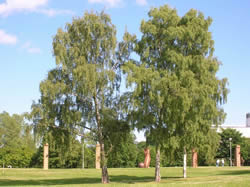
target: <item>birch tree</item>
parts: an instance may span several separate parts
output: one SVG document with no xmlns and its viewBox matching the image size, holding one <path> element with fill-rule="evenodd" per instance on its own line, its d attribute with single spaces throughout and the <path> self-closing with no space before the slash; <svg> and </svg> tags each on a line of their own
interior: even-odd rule
<svg viewBox="0 0 250 187">
<path fill-rule="evenodd" d="M 213 56 L 214 48 L 214 42 L 212 39 L 212 33 L 208 31 L 212 21 L 211 17 L 205 18 L 202 13 L 192 9 L 186 13 L 183 17 L 178 16 L 177 11 L 165 5 L 159 8 L 154 8 L 149 11 L 149 19 L 141 22 L 141 27 L 142 37 L 138 40 L 131 36 L 130 39 L 134 45 L 133 49 L 139 56 L 139 60 L 131 58 L 124 68 L 127 74 L 128 85 L 132 88 L 134 122 L 139 129 L 143 128 L 154 134 L 157 150 L 157 154 L 155 174 L 155 180 L 160 182 L 160 155 L 160 145 L 164 142 L 168 142 L 172 136 L 176 136 L 184 152 L 183 161 L 183 176 L 186 177 L 186 159 L 187 151 L 198 145 L 211 127 L 212 124 L 218 125 L 222 123 L 225 115 L 222 106 L 226 102 L 227 92 L 227 78 L 219 79 L 216 74 L 218 72 L 220 63 L 217 58 Z"/>
<path fill-rule="evenodd" d="M 41 96 L 40 104 L 42 109 L 41 118 L 44 124 L 47 124 L 47 128 L 56 129 L 73 133 L 79 129 L 84 128 L 95 134 L 97 140 L 100 144 L 101 152 L 102 183 L 109 183 L 106 154 L 104 146 L 104 142 L 106 137 L 105 131 L 104 114 L 108 109 L 112 109 L 114 94 L 119 88 L 119 84 L 120 76 L 117 69 L 119 65 L 117 58 L 117 51 L 116 30 L 109 16 L 103 12 L 100 13 L 86 12 L 82 18 L 74 18 L 72 23 L 67 23 L 64 29 L 59 29 L 53 39 L 53 52 L 56 62 L 56 68 L 50 71 L 47 78 L 40 84 Z"/>
</svg>

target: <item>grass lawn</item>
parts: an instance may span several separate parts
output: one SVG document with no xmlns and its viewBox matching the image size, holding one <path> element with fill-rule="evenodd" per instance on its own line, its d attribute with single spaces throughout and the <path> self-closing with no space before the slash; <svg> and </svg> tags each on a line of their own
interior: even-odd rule
<svg viewBox="0 0 250 187">
<path fill-rule="evenodd" d="M 210 167 L 188 168 L 187 173 L 188 179 L 182 179 L 182 168 L 168 167 L 170 168 L 161 168 L 162 181 L 159 183 L 154 183 L 154 168 L 145 169 L 143 168 L 126 168 L 108 169 L 110 177 L 111 183 L 107 185 L 103 185 L 100 183 L 101 179 L 101 170 L 91 169 L 50 169 L 46 171 L 41 169 L 4 169 L 4 173 L 0 168 L 0 186 L 35 186 L 39 185 L 44 186 L 49 186 L 53 185 L 58 186 L 126 186 L 196 186 L 235 186 L 239 187 L 246 186 L 250 186 L 250 167 L 242 167 L 238 168 L 234 167 L 230 168 L 231 167 Z"/>
</svg>

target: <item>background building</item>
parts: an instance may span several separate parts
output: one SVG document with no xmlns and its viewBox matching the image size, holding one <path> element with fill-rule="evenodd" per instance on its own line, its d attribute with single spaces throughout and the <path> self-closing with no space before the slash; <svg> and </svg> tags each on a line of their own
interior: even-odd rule
<svg viewBox="0 0 250 187">
<path fill-rule="evenodd" d="M 223 128 L 224 129 L 229 128 L 235 129 L 241 133 L 243 134 L 241 135 L 247 138 L 250 138 L 250 113 L 247 113 L 246 116 L 246 124 L 244 125 L 237 125 L 231 126 L 227 125 L 223 125 L 218 128 L 217 132 L 221 132 Z"/>
</svg>

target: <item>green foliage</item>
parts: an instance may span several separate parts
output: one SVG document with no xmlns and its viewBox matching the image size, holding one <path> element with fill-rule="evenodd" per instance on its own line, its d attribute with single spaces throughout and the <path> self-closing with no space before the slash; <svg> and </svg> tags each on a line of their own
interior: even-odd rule
<svg viewBox="0 0 250 187">
<path fill-rule="evenodd" d="M 219 134 L 217 133 L 215 129 L 210 129 L 208 132 L 206 137 L 204 137 L 204 138 L 198 147 L 197 152 L 198 150 L 198 165 L 206 166 L 207 165 L 215 165 L 215 159 L 217 152 L 217 151 L 219 147 L 221 138 Z"/>
<path fill-rule="evenodd" d="M 243 144 L 241 146 L 241 156 L 242 156 L 244 161 L 243 162 L 242 164 L 246 166 L 250 166 L 250 138 L 244 138 Z"/>
<path fill-rule="evenodd" d="M 62 152 L 61 151 L 60 146 L 57 146 L 51 142 L 50 141 L 49 152 L 49 168 L 81 168 L 82 164 L 82 158 L 81 145 L 79 141 L 75 139 L 71 144 L 70 148 L 68 149 L 64 155 L 64 157 L 61 156 Z M 94 168 L 95 166 L 95 149 L 94 145 L 89 145 L 85 147 L 85 149 L 84 154 L 85 152 L 84 158 L 85 164 L 84 164 L 86 168 Z M 33 154 L 32 161 L 30 165 L 32 167 L 38 168 L 42 168 L 43 164 L 43 148 L 44 147 L 40 146 L 35 154 Z"/>
<path fill-rule="evenodd" d="M 171 137 L 169 141 L 169 142 L 164 144 L 164 147 L 162 147 L 161 161 L 161 165 L 165 167 L 174 166 L 181 166 L 183 165 L 182 160 L 183 162 L 183 150 L 179 145 L 177 146 L 178 141 L 175 137 Z"/>
<path fill-rule="evenodd" d="M 32 156 L 32 157 L 30 165 L 32 168 L 42 168 L 43 166 L 43 147 L 41 146 L 39 146 L 36 151 Z"/>
<path fill-rule="evenodd" d="M 137 156 L 137 148 L 135 142 L 135 137 L 134 135 L 130 133 L 126 138 L 121 138 L 120 140 L 113 144 L 113 148 L 109 155 L 107 163 L 109 168 L 125 168 L 130 167 L 128 168 L 135 167 L 135 163 Z"/>
<path fill-rule="evenodd" d="M 239 131 L 238 131 L 234 129 L 229 128 L 225 129 L 222 129 L 222 132 L 220 134 L 221 138 L 220 145 L 218 149 L 216 157 L 217 156 L 219 158 L 224 158 L 229 159 L 230 157 L 230 143 L 229 138 L 232 138 L 232 159 L 234 159 L 234 152 L 236 145 L 243 145 L 244 143 L 244 139 Z"/>
<path fill-rule="evenodd" d="M 6 164 L 4 165 L 6 166 L 10 165 L 13 167 L 29 167 L 33 153 L 35 152 L 35 145 L 34 141 L 32 137 L 31 130 L 30 126 L 26 123 L 25 124 L 24 116 L 15 114 L 11 116 L 6 112 L 4 112 L 0 114 L 0 146 L 1 144 L 0 153 L 0 165 Z"/>
<path fill-rule="evenodd" d="M 144 154 L 144 150 L 146 147 L 146 142 L 139 142 L 136 144 L 137 148 L 137 154 L 136 163 L 136 167 L 138 167 L 139 163 L 144 163 L 144 158 L 145 158 Z M 151 157 L 152 157 L 152 156 L 150 153 Z"/>
<path fill-rule="evenodd" d="M 90 147 L 85 147 L 84 156 L 84 166 L 87 168 L 95 168 L 95 161 L 96 157 L 95 153 L 96 149 L 95 151 L 95 146 L 88 146 Z M 82 160 L 81 161 L 82 163 Z"/>
</svg>

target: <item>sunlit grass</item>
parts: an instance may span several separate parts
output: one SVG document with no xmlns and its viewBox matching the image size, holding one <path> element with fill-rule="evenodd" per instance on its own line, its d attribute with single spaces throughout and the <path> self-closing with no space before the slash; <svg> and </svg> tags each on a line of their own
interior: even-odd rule
<svg viewBox="0 0 250 187">
<path fill-rule="evenodd" d="M 182 168 L 175 168 L 172 167 L 168 168 L 161 168 L 162 181 L 159 183 L 154 183 L 154 168 L 145 169 L 143 168 L 126 168 L 108 169 L 111 182 L 108 186 L 250 186 L 250 167 L 242 167 L 238 168 L 234 167 L 223 167 L 218 168 L 214 167 L 210 167 L 188 168 L 188 179 L 182 179 Z M 37 169 L 4 169 L 4 171 L 0 168 L 0 186 L 35 186 L 40 185 L 45 186 L 49 186 L 53 185 L 58 186 L 107 186 L 101 184 L 101 170 L 91 169 L 51 169 L 47 170 Z"/>
</svg>

